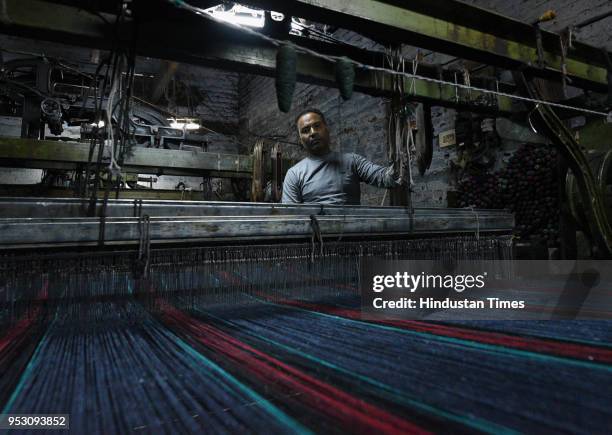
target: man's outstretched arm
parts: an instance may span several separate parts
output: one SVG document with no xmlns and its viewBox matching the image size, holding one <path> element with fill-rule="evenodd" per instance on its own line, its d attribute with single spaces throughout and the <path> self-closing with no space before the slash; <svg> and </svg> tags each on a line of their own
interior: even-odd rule
<svg viewBox="0 0 612 435">
<path fill-rule="evenodd" d="M 382 188 L 391 188 L 401 184 L 401 180 L 398 180 L 392 164 L 388 167 L 381 166 L 374 163 L 359 155 L 354 154 L 354 160 L 355 170 L 361 181 L 374 186 Z"/>
<path fill-rule="evenodd" d="M 301 192 L 301 188 L 297 177 L 294 172 L 290 169 L 287 173 L 284 180 L 283 185 L 282 196 L 281 203 L 302 203 L 303 201 Z"/>
</svg>

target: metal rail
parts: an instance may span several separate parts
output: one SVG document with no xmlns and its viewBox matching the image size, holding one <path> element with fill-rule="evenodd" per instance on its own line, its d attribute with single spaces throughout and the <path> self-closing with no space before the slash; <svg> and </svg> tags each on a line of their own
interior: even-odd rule
<svg viewBox="0 0 612 435">
<path fill-rule="evenodd" d="M 362 216 L 366 215 L 398 217 L 411 215 L 410 209 L 406 207 L 338 205 L 308 204 L 256 203 L 217 201 L 181 201 L 125 199 L 108 199 L 106 213 L 106 217 L 135 217 L 146 214 L 153 217 L 176 216 L 268 216 L 291 215 Z M 85 213 L 89 204 L 89 200 L 76 198 L 29 198 L 0 197 L 0 218 L 50 218 L 87 217 Z M 452 216 L 472 216 L 476 213 L 480 216 L 504 216 L 509 214 L 502 210 L 485 210 L 429 208 L 415 208 L 415 213 L 439 213 L 444 212 Z M 100 199 L 97 203 L 99 209 L 103 203 Z"/>
<path fill-rule="evenodd" d="M 351 237 L 384 236 L 407 237 L 430 234 L 487 233 L 510 233 L 514 225 L 513 215 L 505 211 L 490 210 L 440 209 L 409 209 L 398 207 L 343 207 L 337 206 L 225 203 L 115 200 L 109 202 L 106 218 L 73 217 L 82 215 L 82 201 L 73 199 L 50 200 L 44 199 L 14 200 L 16 199 L 0 199 L 2 214 L 0 220 L 0 248 L 44 246 L 59 246 L 134 244 L 139 242 L 142 226 L 141 215 L 150 215 L 150 237 L 152 243 L 184 243 L 200 241 L 307 238 L 312 234 L 312 215 L 316 217 L 322 235 L 328 237 Z M 100 240 L 100 226 L 104 224 L 104 239 Z"/>
<path fill-rule="evenodd" d="M 210 175 L 234 177 L 249 177 L 252 171 L 252 156 L 245 155 L 179 150 L 172 150 L 134 147 L 130 155 L 125 157 L 122 167 L 126 172 L 149 173 L 157 173 L 162 169 L 164 174 L 185 173 L 200 174 L 206 173 Z M 23 163 L 29 167 L 63 169 L 70 170 L 88 162 L 90 151 L 90 145 L 76 142 L 68 142 L 15 138 L 0 138 L 0 165 L 13 166 Z M 110 146 L 105 146 L 103 158 L 110 158 Z M 95 145 L 93 155 L 97 155 L 99 145 Z"/>
<path fill-rule="evenodd" d="M 522 22 L 456 0 L 442 0 L 436 3 L 424 0 L 411 1 L 389 0 L 328 0 L 324 2 L 319 0 L 247 0 L 247 4 L 277 11 L 357 31 L 379 41 L 393 43 L 403 42 L 415 46 L 492 65 L 513 69 L 528 69 L 531 74 L 545 78 L 560 77 L 564 61 L 560 49 L 560 36 L 552 32 L 542 31 L 544 68 L 537 68 L 538 58 L 535 26 Z M 605 92 L 607 84 L 607 71 L 600 49 L 579 42 L 565 60 L 568 77 L 576 84 L 598 91 Z"/>
<path fill-rule="evenodd" d="M 139 27 L 137 49 L 139 55 L 165 59 L 241 72 L 271 76 L 275 74 L 276 48 L 254 38 L 246 38 L 233 30 L 214 23 L 203 24 L 201 18 L 156 3 L 154 7 L 148 7 Z M 0 32 L 39 39 L 97 48 L 108 49 L 112 40 L 112 25 L 107 25 L 95 15 L 85 13 L 81 8 L 39 0 L 6 0 L 5 14 L 0 19 Z M 494 105 L 483 105 L 482 101 L 487 96 L 476 90 L 471 93 L 471 101 L 457 101 L 454 86 L 417 80 L 413 88 L 408 82 L 404 88 L 417 100 L 433 102 L 452 107 L 468 107 L 476 111 L 493 111 L 510 112 L 515 111 L 509 98 L 502 96 L 496 97 Z M 300 81 L 328 86 L 336 86 L 334 64 L 312 56 L 300 55 L 296 73 Z M 384 81 L 380 73 L 359 70 L 355 80 L 355 89 L 373 95 L 392 95 L 397 89 L 388 76 Z M 303 38 L 302 44 L 322 53 L 349 55 L 360 61 L 377 63 L 381 58 L 381 52 L 345 52 L 335 45 Z M 440 76 L 430 68 L 422 67 L 419 72 L 434 77 Z M 203 44 L 202 41 L 215 41 L 215 44 Z M 109 23 L 114 23 L 114 18 L 106 18 Z M 300 43 L 297 38 L 293 38 L 294 43 Z M 160 33 L 159 28 L 167 29 Z M 198 39 L 192 36 L 197 33 Z"/>
</svg>

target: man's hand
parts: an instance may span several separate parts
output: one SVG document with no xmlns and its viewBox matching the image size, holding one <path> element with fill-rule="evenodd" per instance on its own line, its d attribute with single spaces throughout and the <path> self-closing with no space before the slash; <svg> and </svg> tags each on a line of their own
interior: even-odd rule
<svg viewBox="0 0 612 435">
<path fill-rule="evenodd" d="M 386 186 L 390 188 L 392 187 L 396 187 L 400 186 L 404 184 L 404 180 L 402 176 L 398 172 L 395 168 L 394 162 L 391 162 L 385 172 L 385 182 Z"/>
</svg>

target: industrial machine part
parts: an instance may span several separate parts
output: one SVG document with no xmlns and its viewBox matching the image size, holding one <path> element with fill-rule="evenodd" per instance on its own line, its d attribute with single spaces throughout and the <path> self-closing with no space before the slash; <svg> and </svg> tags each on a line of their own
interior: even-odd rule
<svg viewBox="0 0 612 435">
<path fill-rule="evenodd" d="M 93 138 L 100 134 L 108 138 L 108 127 L 95 118 L 96 102 L 103 107 L 106 103 L 108 95 L 98 95 L 103 77 L 83 72 L 54 59 L 45 57 L 13 60 L 5 63 L 0 80 L 0 84 L 4 97 L 0 102 L 1 115 L 22 116 L 22 137 L 46 139 L 41 126 L 46 123 L 49 127 L 51 139 L 61 139 L 63 130 L 72 126 L 81 126 L 80 136 L 75 139 L 85 141 Z M 136 146 L 170 149 L 182 149 L 186 146 L 194 146 L 205 150 L 209 141 L 204 134 L 171 127 L 167 115 L 142 99 L 136 99 L 130 108 L 133 134 Z M 113 120 L 116 121 L 117 113 L 113 113 Z M 36 107 L 35 102 L 39 102 L 40 108 Z"/>
<path fill-rule="evenodd" d="M 581 197 L 581 201 L 585 208 L 585 213 L 594 242 L 600 251 L 598 255 L 608 257 L 612 255 L 612 228 L 605 205 L 605 192 L 597 181 L 594 175 L 588 160 L 580 146 L 575 140 L 573 135 L 548 106 L 539 104 L 533 109 L 538 116 L 534 121 L 540 130 L 553 140 L 568 159 L 568 163 L 575 177 Z M 537 95 L 537 89 L 527 83 L 527 87 L 533 95 Z"/>
<path fill-rule="evenodd" d="M 62 131 L 62 122 L 61 103 L 54 99 L 49 98 L 45 98 L 41 103 L 41 110 L 43 117 L 47 123 L 52 134 L 59 135 Z"/>
<path fill-rule="evenodd" d="M 199 174 L 205 173 L 222 174 L 229 177 L 234 176 L 244 177 L 250 175 L 252 164 L 251 156 L 234 154 L 212 153 L 207 152 L 164 149 L 151 149 L 139 147 L 134 147 L 130 155 L 125 157 L 122 167 L 126 172 L 148 173 L 155 174 L 161 173 L 182 175 L 186 173 Z M 73 170 L 89 161 L 89 155 L 92 148 L 95 154 L 101 151 L 103 161 L 107 162 L 110 157 L 110 145 L 92 145 L 83 143 L 64 141 L 51 141 L 11 138 L 0 138 L 0 160 L 4 166 L 13 167 L 25 166 L 41 168 Z"/>
<path fill-rule="evenodd" d="M 588 164 L 591 169 L 595 179 L 595 183 L 602 195 L 603 208 L 607 214 L 608 221 L 612 220 L 612 150 L 602 151 L 592 150 L 586 156 Z M 588 206 L 583 203 L 583 199 L 580 193 L 578 182 L 573 172 L 568 172 L 566 176 L 565 191 L 569 207 L 573 217 L 580 227 L 588 231 L 590 228 L 585 211 Z"/>
<path fill-rule="evenodd" d="M 134 147 L 129 155 L 124 158 L 122 169 L 125 179 L 129 179 L 131 174 L 171 175 L 228 178 L 233 180 L 245 180 L 245 185 L 238 185 L 239 181 L 232 184 L 236 198 L 241 199 L 242 191 L 247 192 L 251 190 L 247 184 L 254 173 L 254 162 L 258 161 L 259 169 L 256 175 L 261 191 L 258 201 L 264 200 L 266 181 L 270 180 L 277 190 L 272 192 L 273 196 L 265 200 L 280 201 L 280 191 L 285 172 L 295 161 L 282 157 L 277 145 L 272 145 L 272 152 L 262 152 L 256 161 L 256 155 L 229 154 L 206 152 L 184 146 L 182 150 L 154 148 Z M 64 171 L 72 181 L 71 188 L 77 188 L 83 181 L 82 172 L 90 160 L 90 152 L 96 154 L 101 150 L 101 161 L 107 166 L 110 158 L 110 146 L 92 145 L 68 141 L 46 141 L 31 139 L 9 138 L 0 138 L 0 166 L 13 167 L 38 168 L 53 171 Z M 14 192 L 4 193 L 10 195 L 26 195 L 30 192 L 35 195 L 44 195 L 43 191 L 35 187 L 19 186 Z M 133 197 L 136 191 L 123 189 L 115 191 L 117 195 Z M 50 196 L 66 196 L 70 193 L 54 192 L 49 191 Z M 160 198 L 164 198 L 164 192 L 143 194 L 149 197 L 158 193 Z M 134 188 L 134 183 L 128 180 L 129 187 Z M 202 199 L 189 194 L 190 199 Z M 249 200 L 248 195 L 244 200 Z"/>
<path fill-rule="evenodd" d="M 401 207 L 350 207 L 319 205 L 258 204 L 219 202 L 107 200 L 104 219 L 86 217 L 85 211 L 87 202 L 79 199 L 44 199 L 6 198 L 1 200 L 0 223 L 0 247 L 8 248 L 36 246 L 85 245 L 129 243 L 138 243 L 139 219 L 143 214 L 150 217 L 150 233 L 152 243 L 187 243 L 194 240 L 214 241 L 224 239 L 241 240 L 305 238 L 311 235 L 311 215 L 316 217 L 323 237 L 364 238 L 384 236 L 398 238 L 442 234 L 471 234 L 477 237 L 488 233 L 497 234 L 510 232 L 514 222 L 512 215 L 503 211 L 447 209 L 415 209 L 411 211 Z M 106 227 L 104 240 L 99 241 L 99 229 L 102 224 Z M 98 212 L 103 206 L 100 200 L 95 207 Z"/>
</svg>

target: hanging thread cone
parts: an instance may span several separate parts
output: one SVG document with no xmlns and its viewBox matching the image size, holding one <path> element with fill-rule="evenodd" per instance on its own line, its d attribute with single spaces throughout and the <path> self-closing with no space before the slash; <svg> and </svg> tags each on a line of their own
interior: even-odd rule
<svg viewBox="0 0 612 435">
<path fill-rule="evenodd" d="M 352 97 L 355 79 L 355 72 L 353 64 L 348 58 L 342 57 L 336 61 L 336 80 L 338 84 L 341 96 L 344 100 L 348 100 Z"/>
<path fill-rule="evenodd" d="M 286 113 L 290 110 L 296 83 L 297 54 L 294 48 L 287 44 L 283 44 L 278 48 L 276 60 L 276 87 L 278 107 L 282 112 Z"/>
</svg>

